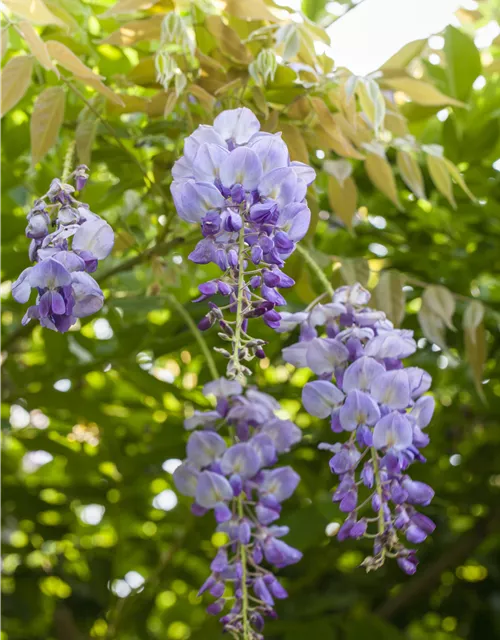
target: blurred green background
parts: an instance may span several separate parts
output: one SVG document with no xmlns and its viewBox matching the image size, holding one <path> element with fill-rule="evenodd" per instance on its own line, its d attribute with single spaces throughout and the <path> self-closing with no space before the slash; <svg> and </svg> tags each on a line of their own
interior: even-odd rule
<svg viewBox="0 0 500 640">
<path fill-rule="evenodd" d="M 21 56 L 33 55 L 3 87 L 9 109 L 2 121 L 2 272 L 3 640 L 188 640 L 220 639 L 219 623 L 204 612 L 208 602 L 196 595 L 222 536 L 213 534 L 213 517 L 192 518 L 188 500 L 176 493 L 171 474 L 185 452 L 184 416 L 209 406 L 200 389 L 210 376 L 198 344 L 182 313 L 199 321 L 205 307 L 191 303 L 198 284 L 217 272 L 214 267 L 195 266 L 186 260 L 198 233 L 177 219 L 169 195 L 170 170 L 187 135 L 201 122 L 210 122 L 220 109 L 244 104 L 255 110 L 267 131 L 283 131 L 294 157 L 314 164 L 319 177 L 308 195 L 314 222 L 305 243 L 335 286 L 360 280 L 375 291 L 375 302 L 390 313 L 392 299 L 405 305 L 404 327 L 415 330 L 419 348 L 411 362 L 430 371 L 438 409 L 429 429 L 428 464 L 416 467 L 414 477 L 433 485 L 437 496 L 425 512 L 437 522 L 437 532 L 421 546 L 419 572 L 409 579 L 393 563 L 370 575 L 358 566 L 370 549 L 365 542 L 339 542 L 324 530 L 342 516 L 329 497 L 334 481 L 328 467 L 328 455 L 316 449 L 317 442 L 332 438 L 327 424 L 304 414 L 299 397 L 309 374 L 282 363 L 279 350 L 292 339 L 258 327 L 259 337 L 270 340 L 265 361 L 254 366 L 256 384 L 280 400 L 284 411 L 305 431 L 302 444 L 284 458 L 303 478 L 294 497 L 285 504 L 283 522 L 292 528 L 287 541 L 305 553 L 302 562 L 279 573 L 291 597 L 279 605 L 279 620 L 266 625 L 267 639 L 488 640 L 500 637 L 500 55 L 499 2 L 466 2 L 442 34 L 414 42 L 372 77 L 369 98 L 357 86 L 355 98 L 345 99 L 350 72 L 336 69 L 326 55 L 330 24 L 339 29 L 371 0 L 360 3 L 303 0 L 301 18 L 269 1 L 176 2 L 175 7 L 197 39 L 194 58 L 176 45 L 169 50 L 186 82 L 177 92 L 156 82 L 154 64 L 163 14 L 175 8 L 171 1 L 7 0 L 2 29 L 4 67 Z M 116 229 L 116 249 L 96 275 L 107 296 L 104 309 L 63 336 L 19 323 L 25 310 L 11 299 L 11 284 L 28 264 L 25 216 L 32 202 L 72 158 L 74 140 L 78 159 L 91 165 L 91 179 L 82 198 Z M 286 269 L 298 281 L 288 297 L 290 310 L 298 310 L 321 293 L 321 285 L 295 254 Z M 426 287 L 438 284 L 451 292 L 454 331 L 444 329 L 421 300 Z M 49 86 L 61 87 L 65 102 L 64 118 L 40 119 L 33 101 Z M 69 56 L 44 58 L 44 42 L 59 41 L 106 80 L 84 78 Z M 248 69 L 263 47 L 279 52 L 277 74 L 266 80 Z M 483 321 L 462 330 L 464 312 L 473 300 L 482 302 Z M 432 146 L 440 144 L 449 163 L 432 172 Z M 408 175 L 397 157 L 405 148 L 417 165 Z M 26 20 L 42 38 L 42 44 L 21 36 Z M 381 132 L 374 128 L 376 100 L 383 102 Z M 377 19 L 384 24 L 392 18 L 381 2 Z M 217 345 L 216 332 L 204 334 L 210 347 Z M 475 199 L 459 188 L 464 178 Z M 215 359 L 222 374 L 225 361 Z"/>
</svg>

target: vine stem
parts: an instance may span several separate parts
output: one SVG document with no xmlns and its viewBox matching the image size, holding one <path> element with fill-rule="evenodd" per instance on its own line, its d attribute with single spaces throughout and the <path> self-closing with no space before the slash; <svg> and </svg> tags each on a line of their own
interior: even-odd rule
<svg viewBox="0 0 500 640">
<path fill-rule="evenodd" d="M 190 330 L 198 343 L 202 352 L 206 359 L 209 370 L 212 377 L 215 380 L 220 377 L 214 359 L 205 339 L 190 315 L 183 305 L 177 300 L 175 296 L 167 292 L 166 297 L 177 310 L 184 319 Z"/>
<path fill-rule="evenodd" d="M 383 508 L 383 500 L 382 485 L 380 479 L 379 461 L 378 456 L 376 449 L 372 445 L 371 450 L 371 455 L 373 466 L 375 480 L 376 490 L 379 497 L 381 504 L 378 513 L 378 531 L 380 536 L 384 536 L 383 535 L 385 531 L 385 526 Z M 386 547 L 382 546 L 381 554 L 383 558 L 385 554 L 385 548 Z"/>
<path fill-rule="evenodd" d="M 240 368 L 239 353 L 241 341 L 243 318 L 242 314 L 243 306 L 244 274 L 244 249 L 245 245 L 244 230 L 244 226 L 239 233 L 238 260 L 237 309 L 232 361 L 235 369 L 236 377 L 241 379 Z M 240 557 L 242 569 L 241 583 L 242 603 L 243 640 L 250 640 L 250 631 L 248 615 L 248 599 L 247 576 L 247 552 L 246 545 L 240 543 Z M 243 492 L 238 497 L 237 510 L 240 519 L 244 517 Z"/>
<path fill-rule="evenodd" d="M 333 297 L 334 291 L 333 287 L 319 265 L 309 252 L 302 245 L 298 244 L 296 245 L 297 250 L 304 258 L 309 265 L 312 270 L 316 275 L 321 282 L 329 296 Z"/>
<path fill-rule="evenodd" d="M 232 360 L 237 378 L 241 379 L 239 354 L 241 343 L 241 338 L 243 319 L 242 315 L 243 299 L 244 277 L 244 229 L 243 226 L 239 233 L 238 264 L 237 306 L 233 354 Z"/>
</svg>

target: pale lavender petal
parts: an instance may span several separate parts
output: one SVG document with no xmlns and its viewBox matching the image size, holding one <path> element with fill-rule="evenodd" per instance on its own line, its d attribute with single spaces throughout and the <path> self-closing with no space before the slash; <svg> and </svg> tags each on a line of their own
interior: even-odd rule
<svg viewBox="0 0 500 640">
<path fill-rule="evenodd" d="M 258 186 L 259 194 L 263 197 L 270 198 L 276 201 L 282 207 L 293 201 L 297 185 L 297 177 L 293 170 L 288 167 L 273 170 L 263 176 Z"/>
<path fill-rule="evenodd" d="M 220 178 L 223 185 L 228 188 L 235 184 L 240 184 L 247 190 L 254 190 L 259 183 L 262 173 L 262 165 L 255 151 L 246 147 L 238 147 L 229 154 L 220 167 Z"/>
<path fill-rule="evenodd" d="M 221 415 L 216 411 L 209 411 L 203 412 L 199 411 L 195 411 L 193 415 L 184 421 L 184 428 L 187 430 L 192 430 L 199 426 L 214 426 L 217 421 L 221 419 Z"/>
<path fill-rule="evenodd" d="M 379 420 L 375 426 L 373 434 L 373 446 L 378 449 L 391 448 L 398 452 L 408 448 L 412 444 L 413 434 L 410 422 L 405 416 L 396 411 L 394 411 Z"/>
<path fill-rule="evenodd" d="M 181 183 L 172 183 L 171 187 L 171 191 L 175 206 L 180 217 L 188 222 L 196 223 L 201 221 L 207 211 L 224 207 L 225 201 L 219 190 L 212 184 L 208 182 L 194 182 L 189 181 Z"/>
<path fill-rule="evenodd" d="M 184 153 L 188 161 L 192 163 L 200 146 L 205 143 L 218 145 L 226 148 L 226 143 L 224 139 L 212 126 L 206 125 L 201 125 L 185 140 Z"/>
<path fill-rule="evenodd" d="M 304 341 L 292 345 L 283 349 L 282 354 L 284 361 L 289 363 L 298 368 L 307 367 L 307 360 L 306 358 L 308 346 L 308 342 Z"/>
<path fill-rule="evenodd" d="M 263 479 L 260 488 L 260 492 L 267 495 L 272 495 L 280 503 L 290 497 L 294 492 L 300 480 L 300 476 L 290 467 L 281 467 L 272 470 L 263 472 Z"/>
<path fill-rule="evenodd" d="M 86 272 L 73 272 L 71 275 L 73 294 L 75 301 L 73 309 L 73 315 L 77 317 L 84 317 L 95 313 L 101 309 L 104 303 L 104 296 L 97 282 Z"/>
<path fill-rule="evenodd" d="M 248 443 L 239 443 L 232 446 L 224 452 L 220 464 L 222 472 L 227 475 L 233 474 L 237 474 L 244 479 L 252 478 L 258 471 L 260 467 L 260 457 L 253 447 Z"/>
<path fill-rule="evenodd" d="M 52 258 L 49 258 L 38 263 L 31 269 L 28 275 L 30 286 L 42 289 L 56 289 L 71 284 L 72 276 L 63 265 Z"/>
<path fill-rule="evenodd" d="M 85 271 L 85 262 L 80 256 L 76 254 L 72 251 L 60 251 L 53 254 L 53 259 L 61 263 L 65 267 L 67 271 L 71 272 L 78 271 Z"/>
<path fill-rule="evenodd" d="M 416 419 L 417 425 L 421 428 L 425 428 L 430 422 L 432 418 L 434 412 L 435 406 L 435 399 L 431 396 L 425 396 L 418 399 L 411 411 L 411 415 Z"/>
<path fill-rule="evenodd" d="M 72 246 L 73 250 L 78 251 L 89 251 L 96 258 L 100 260 L 106 258 L 112 250 L 114 243 L 114 233 L 112 227 L 105 221 L 101 219 L 89 220 L 83 223 L 78 229 L 73 237 Z"/>
<path fill-rule="evenodd" d="M 193 171 L 193 167 L 191 162 L 189 162 L 187 158 L 183 156 L 178 160 L 174 164 L 171 171 L 174 180 L 180 182 L 194 179 Z"/>
<path fill-rule="evenodd" d="M 284 311 L 280 311 L 281 318 L 279 327 L 276 330 L 277 333 L 283 333 L 291 331 L 297 326 L 302 323 L 306 320 L 308 316 L 308 312 L 302 312 L 292 313 Z"/>
<path fill-rule="evenodd" d="M 307 342 L 306 362 L 311 370 L 318 375 L 332 373 L 337 366 L 346 362 L 349 356 L 348 350 L 344 344 L 338 340 L 325 338 L 315 338 Z"/>
<path fill-rule="evenodd" d="M 300 428 L 296 426 L 292 421 L 276 419 L 271 422 L 265 423 L 262 427 L 260 433 L 268 435 L 272 440 L 277 451 L 281 453 L 289 451 L 292 446 L 300 441 L 302 437 L 302 432 Z"/>
<path fill-rule="evenodd" d="M 366 305 L 370 299 L 370 294 L 361 284 L 357 283 L 351 286 L 344 286 L 337 289 L 334 294 L 333 301 L 357 306 L 362 305 Z"/>
<path fill-rule="evenodd" d="M 380 417 L 380 411 L 377 405 L 371 397 L 367 394 L 357 390 L 353 390 L 348 394 L 344 405 L 340 408 L 339 418 L 343 429 L 347 431 L 352 431 L 357 427 L 361 425 L 374 425 Z"/>
<path fill-rule="evenodd" d="M 374 379 L 371 388 L 371 393 L 375 400 L 381 404 L 383 404 L 392 409 L 406 409 L 410 403 L 410 389 L 408 375 L 405 369 L 399 369 L 386 372 Z"/>
<path fill-rule="evenodd" d="M 204 143 L 199 148 L 193 161 L 193 170 L 195 179 L 200 181 L 213 182 L 219 175 L 221 165 L 229 154 L 227 148 L 217 145 Z"/>
<path fill-rule="evenodd" d="M 200 472 L 188 462 L 186 461 L 176 468 L 173 475 L 174 482 L 178 490 L 184 495 L 192 497 L 195 497 L 198 480 Z"/>
<path fill-rule="evenodd" d="M 216 433 L 211 431 L 195 431 L 190 436 L 187 445 L 187 456 L 189 461 L 198 467 L 204 467 L 209 465 L 220 457 L 226 449 L 226 445 L 224 439 Z"/>
<path fill-rule="evenodd" d="M 206 396 L 213 394 L 217 397 L 229 397 L 234 395 L 238 395 L 242 393 L 242 386 L 237 380 L 229 380 L 223 377 L 203 385 L 203 394 Z"/>
<path fill-rule="evenodd" d="M 390 358 L 403 359 L 413 354 L 416 350 L 416 344 L 413 338 L 413 332 L 406 330 L 393 330 L 389 331 L 384 331 L 380 333 L 368 342 L 365 347 L 365 354 L 379 359 L 386 358 Z"/>
<path fill-rule="evenodd" d="M 411 394 L 411 398 L 416 399 L 424 393 L 429 390 L 432 380 L 431 376 L 424 370 L 417 367 L 410 367 L 406 369 L 409 379 Z"/>
<path fill-rule="evenodd" d="M 215 119 L 213 129 L 226 141 L 231 140 L 238 145 L 244 144 L 249 141 L 252 136 L 260 130 L 260 123 L 250 109 L 244 107 L 236 109 L 223 111 Z"/>
<path fill-rule="evenodd" d="M 331 413 L 333 408 L 342 402 L 344 395 L 334 384 L 328 381 L 317 380 L 307 383 L 304 387 L 302 393 L 302 402 L 307 412 L 319 418 L 327 418 Z"/>
<path fill-rule="evenodd" d="M 289 238 L 295 242 L 300 241 L 306 234 L 310 225 L 311 213 L 306 203 L 292 202 L 283 207 L 278 218 L 277 225 L 279 227 L 287 233 Z"/>
<path fill-rule="evenodd" d="M 22 271 L 20 275 L 17 280 L 13 283 L 12 288 L 12 293 L 13 297 L 17 302 L 25 304 L 29 299 L 31 292 L 32 287 L 30 283 L 29 276 L 31 271 L 34 267 L 28 267 Z"/>
<path fill-rule="evenodd" d="M 288 166 L 288 162 L 289 154 L 287 146 L 281 138 L 281 133 L 273 135 L 261 136 L 256 136 L 250 141 L 249 145 L 256 153 L 262 164 L 263 172 L 266 173 L 274 169 Z"/>
<path fill-rule="evenodd" d="M 314 181 L 316 177 L 316 173 L 314 169 L 308 165 L 304 163 L 297 161 L 291 161 L 290 166 L 294 171 L 299 179 L 302 180 L 308 187 Z"/>
<path fill-rule="evenodd" d="M 357 389 L 363 391 L 370 391 L 373 381 L 386 372 L 382 365 L 372 358 L 363 356 L 350 365 L 345 371 L 343 379 L 343 391 L 348 392 Z"/>
<path fill-rule="evenodd" d="M 202 471 L 199 476 L 195 495 L 196 503 L 207 509 L 213 508 L 219 503 L 233 499 L 233 492 L 231 486 L 225 477 L 209 471 Z"/>
</svg>

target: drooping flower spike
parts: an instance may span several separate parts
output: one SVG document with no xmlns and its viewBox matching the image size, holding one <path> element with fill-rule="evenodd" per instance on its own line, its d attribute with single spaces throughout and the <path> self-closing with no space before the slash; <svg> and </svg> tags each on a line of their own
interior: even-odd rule
<svg viewBox="0 0 500 640">
<path fill-rule="evenodd" d="M 288 149 L 280 134 L 260 133 L 260 125 L 254 114 L 247 107 L 222 112 L 215 119 L 213 126 L 201 125 L 185 140 L 184 155 L 174 164 L 171 191 L 178 214 L 183 220 L 199 224 L 203 238 L 189 256 L 192 261 L 202 264 L 213 262 L 223 271 L 220 277 L 200 285 L 201 301 L 218 294 L 228 298 L 228 304 L 220 308 L 211 302 L 209 312 L 199 325 L 203 331 L 218 322 L 226 339 L 230 342 L 234 339 L 234 322 L 224 319 L 224 310 L 235 311 L 240 303 L 245 334 L 249 318 L 263 317 L 264 322 L 275 328 L 279 325 L 280 315 L 274 308 L 286 304 L 280 290 L 292 286 L 294 281 L 281 270 L 286 260 L 306 233 L 310 222 L 310 212 L 305 200 L 307 188 L 315 178 L 314 169 L 302 163 L 290 161 Z M 264 357 L 263 342 L 244 335 L 239 342 L 243 358 Z M 237 377 L 239 373 L 230 363 L 228 373 Z M 220 350 L 226 357 L 230 357 L 229 350 Z"/>
<path fill-rule="evenodd" d="M 366 558 L 363 564 L 369 570 L 380 568 L 386 557 L 395 557 L 402 570 L 409 574 L 415 573 L 418 561 L 414 549 L 408 549 L 402 541 L 403 535 L 410 544 L 421 543 L 436 528 L 431 519 L 417 511 L 417 507 L 428 506 L 435 493 L 429 485 L 411 479 L 407 471 L 412 462 L 426 462 L 421 450 L 430 442 L 424 430 L 430 423 L 434 409 L 434 397 L 424 394 L 430 389 L 431 379 L 428 373 L 417 367 L 404 367 L 402 360 L 417 351 L 412 331 L 395 329 L 384 313 L 367 307 L 371 295 L 359 285 L 337 289 L 330 303 L 313 307 L 310 312 L 283 313 L 279 332 L 286 332 L 300 326 L 300 342 L 283 349 L 283 359 L 297 367 L 309 367 L 320 379 L 305 384 L 302 395 L 303 405 L 310 414 L 331 421 L 331 430 L 338 435 L 345 433 L 348 437 L 342 442 L 320 444 L 320 448 L 331 451 L 330 468 L 340 479 L 332 498 L 348 516 L 338 532 L 338 539 L 370 537 L 374 539 L 374 555 Z M 326 332 L 320 335 L 318 329 L 322 325 Z"/>
<path fill-rule="evenodd" d="M 206 385 L 203 390 L 205 395 L 216 395 L 216 410 L 196 413 L 185 421 L 185 428 L 192 431 L 187 444 L 187 458 L 175 471 L 174 480 L 179 491 L 195 499 L 191 510 L 198 517 L 212 510 L 217 524 L 217 531 L 227 533 L 228 543 L 219 548 L 211 566 L 212 572 L 200 589 L 200 594 L 207 591 L 216 599 L 206 610 L 216 616 L 226 611 L 221 618 L 225 630 L 237 637 L 243 637 L 253 640 L 260 640 L 265 617 L 276 617 L 273 601 L 287 597 L 287 592 L 274 575 L 272 568 L 282 568 L 300 561 L 302 553 L 282 541 L 289 528 L 275 524 L 280 517 L 281 503 L 292 495 L 299 481 L 298 475 L 289 467 L 273 467 L 279 454 L 287 451 L 302 438 L 300 429 L 291 422 L 277 418 L 275 413 L 281 406 L 270 396 L 250 388 L 244 392 L 239 382 L 222 378 Z M 226 427 L 235 435 L 229 442 L 218 433 Z M 204 430 L 192 430 L 201 426 Z"/>
<path fill-rule="evenodd" d="M 25 325 L 35 318 L 44 327 L 63 333 L 76 323 L 78 318 L 88 316 L 100 310 L 104 301 L 104 296 L 97 282 L 89 274 L 97 269 L 98 261 L 108 256 L 114 244 L 114 233 L 109 224 L 90 211 L 87 205 L 74 198 L 75 187 L 54 178 L 47 193 L 36 201 L 27 218 L 26 236 L 31 239 L 29 258 L 37 264 L 24 270 L 12 286 L 13 297 L 20 303 L 28 302 L 32 289 L 36 289 L 38 295 L 35 304 L 29 307 L 22 321 Z M 88 168 L 81 164 L 73 174 L 77 192 L 82 190 L 88 180 Z"/>
</svg>

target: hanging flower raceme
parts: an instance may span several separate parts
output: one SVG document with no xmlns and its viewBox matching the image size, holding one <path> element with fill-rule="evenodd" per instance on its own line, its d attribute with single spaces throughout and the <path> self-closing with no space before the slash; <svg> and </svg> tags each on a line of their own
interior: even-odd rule
<svg viewBox="0 0 500 640">
<path fill-rule="evenodd" d="M 31 239 L 29 258 L 37 264 L 24 270 L 12 286 L 13 297 L 20 303 L 25 303 L 30 299 L 32 289 L 36 289 L 38 295 L 35 304 L 29 307 L 22 321 L 25 325 L 32 319 L 38 320 L 42 326 L 62 333 L 67 331 L 78 319 L 99 311 L 104 301 L 104 296 L 97 282 L 89 274 L 97 269 L 98 261 L 107 257 L 114 245 L 114 233 L 109 224 L 90 211 L 87 205 L 74 198 L 75 187 L 54 178 L 47 193 L 36 201 L 27 218 L 26 236 Z M 76 190 L 81 191 L 88 180 L 88 168 L 81 164 L 73 174 Z"/>
<path fill-rule="evenodd" d="M 186 430 L 204 427 L 191 433 L 187 446 L 187 459 L 175 470 L 174 479 L 179 492 L 194 498 L 193 513 L 200 516 L 210 511 L 214 512 L 218 532 L 225 532 L 228 537 L 228 543 L 220 547 L 211 565 L 212 573 L 200 589 L 200 594 L 208 591 L 216 600 L 206 609 L 215 616 L 226 610 L 221 620 L 227 632 L 253 640 L 260 639 L 265 616 L 275 617 L 274 600 L 288 597 L 287 593 L 268 567 L 282 568 L 300 561 L 301 553 L 281 540 L 288 532 L 288 528 L 274 524 L 279 519 L 282 502 L 292 495 L 299 481 L 298 475 L 289 467 L 273 467 L 279 454 L 287 451 L 302 438 L 300 429 L 291 422 L 277 418 L 275 413 L 281 406 L 270 396 L 250 388 L 244 392 L 239 382 L 222 378 L 206 385 L 203 390 L 205 395 L 216 395 L 216 410 L 196 413 L 185 421 Z M 217 431 L 226 426 L 233 435 L 229 444 Z"/>
<path fill-rule="evenodd" d="M 200 285 L 201 301 L 218 294 L 228 298 L 228 305 L 221 308 L 212 303 L 210 311 L 200 324 L 200 329 L 207 329 L 218 321 L 230 342 L 234 333 L 231 322 L 223 319 L 224 310 L 236 311 L 239 301 L 242 310 L 245 332 L 248 319 L 261 316 L 270 327 L 279 326 L 280 315 L 274 308 L 286 303 L 278 289 L 292 286 L 294 281 L 281 270 L 286 260 L 306 233 L 310 223 L 310 212 L 305 200 L 307 188 L 315 178 L 315 170 L 302 162 L 290 162 L 288 149 L 280 134 L 260 132 L 260 123 L 247 107 L 223 112 L 216 117 L 213 126 L 200 125 L 185 141 L 184 156 L 175 163 L 172 172 L 174 179 L 171 189 L 177 212 L 186 221 L 200 224 L 203 237 L 189 257 L 198 264 L 216 263 L 222 271 L 221 277 Z M 241 346 L 245 357 L 264 357 L 262 343 L 244 335 Z"/>
<path fill-rule="evenodd" d="M 386 557 L 394 557 L 405 572 L 412 575 L 416 570 L 417 560 L 414 549 L 407 549 L 401 540 L 403 535 L 410 544 L 421 543 L 435 528 L 434 522 L 416 510 L 430 503 L 435 493 L 429 485 L 411 479 L 407 471 L 412 462 L 426 462 L 420 450 L 430 442 L 424 430 L 430 422 L 434 409 L 434 397 L 425 394 L 431 383 L 430 375 L 418 367 L 404 367 L 402 360 L 417 351 L 412 331 L 395 329 L 384 313 L 366 308 L 371 295 L 359 285 L 338 288 L 329 304 L 318 304 L 309 311 L 291 314 L 285 312 L 278 331 L 285 332 L 300 326 L 300 342 L 283 349 L 283 359 L 297 367 L 309 367 L 320 379 L 305 384 L 302 397 L 304 407 L 311 415 L 330 420 L 333 433 L 348 435 L 343 442 L 321 444 L 320 448 L 331 451 L 330 468 L 340 479 L 332 498 L 348 516 L 337 534 L 339 539 L 370 537 L 374 539 L 374 555 L 365 559 L 364 564 L 368 570 L 380 568 Z M 323 326 L 326 333 L 319 335 L 318 329 Z"/>
</svg>

